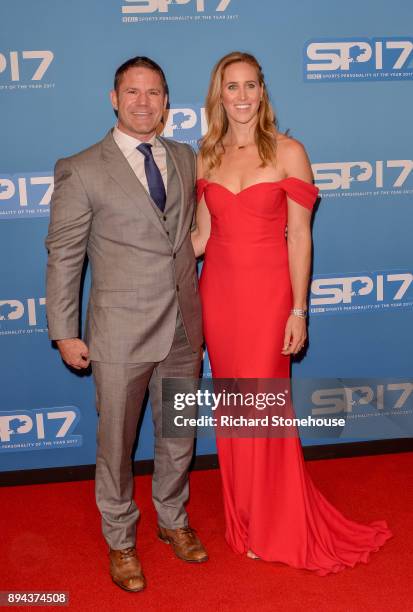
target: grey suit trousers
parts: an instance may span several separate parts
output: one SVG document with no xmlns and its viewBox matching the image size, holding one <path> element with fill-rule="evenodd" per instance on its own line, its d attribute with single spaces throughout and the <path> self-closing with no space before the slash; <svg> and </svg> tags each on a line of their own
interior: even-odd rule
<svg viewBox="0 0 413 612">
<path fill-rule="evenodd" d="M 154 470 L 152 484 L 153 501 L 157 512 L 159 525 L 171 529 L 187 526 L 188 520 L 184 505 L 189 496 L 188 469 L 193 453 L 193 438 L 162 438 L 162 377 L 198 378 L 201 360 L 201 348 L 195 353 L 188 342 L 179 312 L 171 350 L 163 361 L 155 363 L 117 363 L 91 362 L 96 386 L 98 417 L 96 475 L 96 501 L 102 516 L 102 530 L 108 545 L 115 550 L 135 546 L 136 524 L 140 514 L 133 497 L 132 450 L 136 439 L 138 422 L 147 387 L 149 391 L 155 433 Z"/>
</svg>

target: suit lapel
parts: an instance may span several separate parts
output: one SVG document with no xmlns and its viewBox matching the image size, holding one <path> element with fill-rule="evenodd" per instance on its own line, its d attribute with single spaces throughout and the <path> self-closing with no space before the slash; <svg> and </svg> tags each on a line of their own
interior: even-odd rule
<svg viewBox="0 0 413 612">
<path fill-rule="evenodd" d="M 175 250 L 179 242 L 181 233 L 184 220 L 185 196 L 183 178 L 181 170 L 179 166 L 178 160 L 169 144 L 167 140 L 163 138 L 158 136 L 158 138 L 165 148 L 170 159 L 174 165 L 179 182 L 180 188 L 180 208 L 178 221 L 174 245 Z M 169 174 L 168 176 L 168 184 L 169 182 Z"/>
<path fill-rule="evenodd" d="M 129 198 L 134 201 L 144 215 L 167 237 L 165 228 L 158 214 L 155 209 L 151 199 L 142 184 L 137 178 L 125 157 L 113 139 L 112 131 L 110 131 L 102 142 L 102 155 L 105 162 L 107 171 Z"/>
</svg>

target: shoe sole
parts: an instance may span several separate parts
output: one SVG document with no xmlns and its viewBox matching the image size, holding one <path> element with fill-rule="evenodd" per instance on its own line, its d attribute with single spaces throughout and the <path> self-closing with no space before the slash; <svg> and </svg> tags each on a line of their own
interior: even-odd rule
<svg viewBox="0 0 413 612">
<path fill-rule="evenodd" d="M 205 562 L 209 560 L 209 557 L 207 556 L 203 558 L 198 560 L 194 559 L 188 559 L 180 555 L 173 548 L 173 551 L 176 557 L 188 563 L 201 563 Z M 161 536 L 162 535 L 158 534 L 158 537 L 160 541 L 166 544 L 171 545 L 172 545 L 172 541 L 169 538 Z"/>
<path fill-rule="evenodd" d="M 121 583 L 117 582 L 112 576 L 112 580 L 114 584 L 115 584 L 126 592 L 135 593 L 143 591 L 146 587 L 146 582 L 141 588 L 135 589 L 131 589 L 124 586 Z"/>
</svg>

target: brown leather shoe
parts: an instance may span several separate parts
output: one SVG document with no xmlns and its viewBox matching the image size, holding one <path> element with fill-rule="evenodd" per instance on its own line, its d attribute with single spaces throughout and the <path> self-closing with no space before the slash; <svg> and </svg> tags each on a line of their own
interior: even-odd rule
<svg viewBox="0 0 413 612">
<path fill-rule="evenodd" d="M 136 551 L 134 547 L 118 550 L 110 549 L 110 572 L 113 580 L 118 586 L 127 591 L 132 592 L 138 592 L 144 589 L 147 584 L 143 575 L 141 565 L 139 559 L 137 558 Z"/>
<path fill-rule="evenodd" d="M 168 529 L 161 527 L 159 527 L 158 537 L 164 542 L 172 545 L 175 555 L 179 558 L 185 561 L 199 563 L 204 562 L 208 560 L 208 556 L 201 542 L 192 528 L 188 527 L 174 529 Z"/>
</svg>

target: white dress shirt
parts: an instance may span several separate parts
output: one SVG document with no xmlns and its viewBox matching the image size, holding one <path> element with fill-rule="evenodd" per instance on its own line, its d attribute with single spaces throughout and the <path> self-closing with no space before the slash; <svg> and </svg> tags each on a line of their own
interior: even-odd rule
<svg viewBox="0 0 413 612">
<path fill-rule="evenodd" d="M 127 134 L 115 127 L 113 131 L 113 136 L 115 141 L 131 167 L 136 176 L 149 194 L 149 190 L 144 165 L 144 155 L 135 148 L 144 142 Z M 165 188 L 167 191 L 167 171 L 166 150 L 159 140 L 154 136 L 147 142 L 152 145 L 152 153 L 155 161 L 161 173 Z"/>
</svg>

